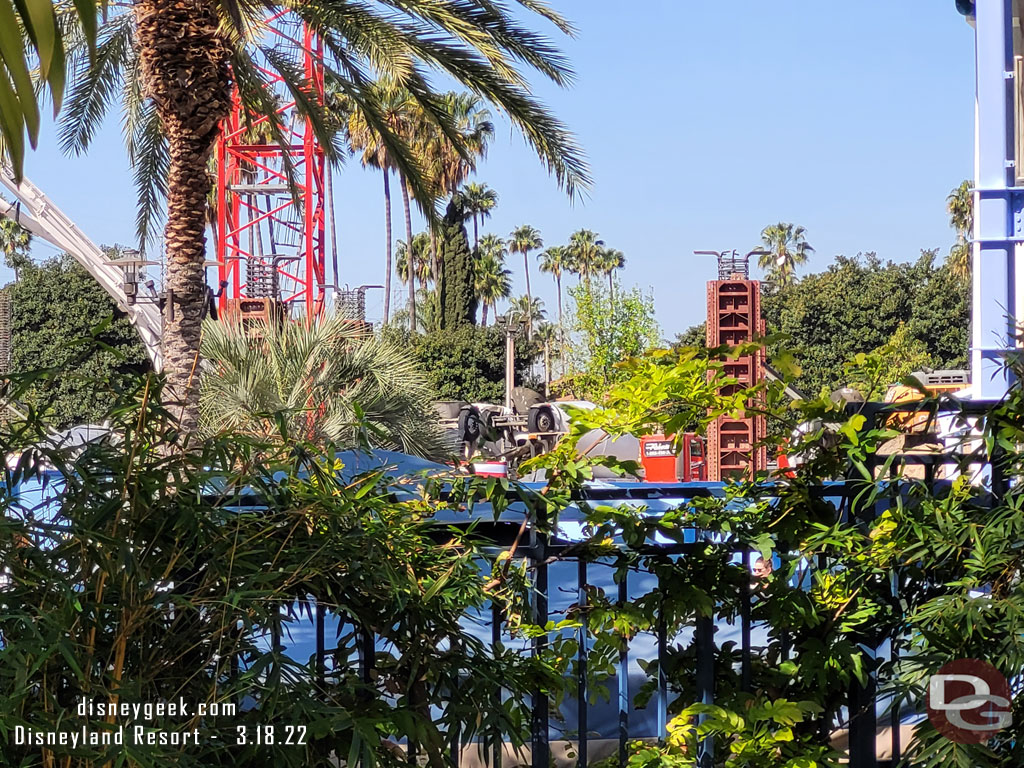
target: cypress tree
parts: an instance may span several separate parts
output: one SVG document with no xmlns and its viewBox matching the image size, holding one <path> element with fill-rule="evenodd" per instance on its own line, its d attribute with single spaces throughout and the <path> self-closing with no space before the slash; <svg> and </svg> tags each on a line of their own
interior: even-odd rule
<svg viewBox="0 0 1024 768">
<path fill-rule="evenodd" d="M 440 250 L 441 272 L 439 282 L 440 310 L 439 327 L 443 330 L 452 330 L 469 325 L 475 325 L 477 302 L 474 286 L 475 266 L 464 223 L 466 217 L 461 196 L 456 194 L 449 203 L 441 227 Z"/>
</svg>

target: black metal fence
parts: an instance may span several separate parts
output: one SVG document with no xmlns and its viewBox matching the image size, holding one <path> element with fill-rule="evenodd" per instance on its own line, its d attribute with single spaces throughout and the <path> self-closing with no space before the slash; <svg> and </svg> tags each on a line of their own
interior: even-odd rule
<svg viewBox="0 0 1024 768">
<path fill-rule="evenodd" d="M 630 601 L 633 580 L 645 580 L 650 587 L 651 574 L 634 571 L 614 584 L 594 573 L 608 564 L 579 556 L 572 515 L 564 516 L 552 534 L 543 526 L 529 526 L 525 541 L 519 541 L 525 510 L 517 511 L 514 503 L 502 516 L 478 527 L 499 553 L 518 540 L 517 557 L 526 558 L 532 571 L 532 622 L 541 626 L 567 607 L 552 604 L 569 600 L 578 619 L 572 702 L 553 713 L 548 691 L 535 690 L 531 702 L 531 758 L 533 768 L 550 768 L 553 739 L 573 739 L 577 763 L 586 766 L 592 757 L 590 745 L 593 735 L 616 741 L 619 763 L 625 764 L 629 740 L 636 738 L 666 739 L 672 697 L 664 661 L 672 641 L 663 618 L 655 623 L 653 639 L 642 653 L 654 655 L 653 695 L 646 711 L 634 707 L 636 650 L 628 641 L 620 649 L 615 676 L 609 680 L 613 715 L 590 704 L 588 597 L 597 586 L 622 606 Z M 903 451 L 896 460 L 876 455 L 866 461 L 884 492 L 866 506 L 858 503 L 865 483 L 847 480 L 825 483 L 816 490 L 823 499 L 832 503 L 841 520 L 870 519 L 886 502 L 907 489 L 896 468 L 918 467 L 921 481 L 937 490 L 957 473 L 973 473 L 975 482 L 985 486 L 988 499 L 995 504 L 1009 487 L 999 454 L 989 454 L 976 436 L 990 403 L 957 404 L 958 426 L 964 434 L 959 446 L 917 453 Z M 847 729 L 849 764 L 854 768 L 880 768 L 897 765 L 906 746 L 903 737 L 904 713 L 879 693 L 878 665 L 870 667 L 866 685 L 855 684 L 846 692 L 845 719 L 822 728 L 821 739 L 829 739 L 838 727 Z M 757 598 L 748 579 L 740 586 L 738 621 L 732 624 L 698 616 L 689 630 L 695 649 L 692 672 L 697 703 L 715 703 L 716 656 L 722 647 L 716 636 L 725 631 L 738 640 L 741 688 L 750 691 L 754 636 L 759 629 L 750 617 Z M 649 515 L 688 504 L 698 496 L 723 496 L 725 485 L 709 483 L 680 484 L 619 484 L 585 488 L 576 499 L 577 505 L 644 505 Z M 716 546 L 728 548 L 746 564 L 752 551 L 694 529 L 688 540 L 645 543 L 646 551 L 667 557 L 685 557 L 697 547 Z M 896 662 L 900 653 L 900 637 L 864 637 L 860 645 L 869 660 Z M 369 683 L 378 646 L 372 635 L 356 628 L 351 635 L 358 648 L 359 676 Z M 330 617 L 322 607 L 315 611 L 315 656 L 321 675 L 331 651 L 327 641 Z M 916 406 L 885 406 L 870 404 L 861 410 L 868 417 L 865 428 L 890 418 L 893 411 L 914 411 Z M 699 744 L 699 766 L 710 768 L 714 760 L 714 742 L 709 736 Z M 449 733 L 451 765 L 460 765 L 464 747 L 457 731 Z M 495 607 L 489 625 L 491 643 L 504 642 L 500 615 Z M 531 640 L 534 654 L 543 653 L 546 635 Z M 503 762 L 498 748 L 483 761 L 497 767 Z M 888 731 L 887 745 L 879 744 L 880 727 Z M 913 428 L 933 432 L 930 422 Z M 782 639 L 782 654 L 789 655 L 786 637 Z M 409 759 L 415 759 L 415 745 L 408 745 Z M 940 408 L 927 417 L 929 421 L 942 413 Z M 879 760 L 880 750 L 889 756 Z"/>
</svg>

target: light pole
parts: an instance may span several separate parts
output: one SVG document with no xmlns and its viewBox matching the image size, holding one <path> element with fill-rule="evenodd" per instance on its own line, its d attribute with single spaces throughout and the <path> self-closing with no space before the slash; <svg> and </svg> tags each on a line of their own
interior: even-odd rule
<svg viewBox="0 0 1024 768">
<path fill-rule="evenodd" d="M 495 322 L 498 327 L 503 328 L 505 335 L 505 344 L 506 348 L 505 363 L 505 408 L 512 409 L 512 391 L 515 387 L 514 374 L 515 355 L 514 340 L 515 336 L 522 328 L 523 323 L 507 314 L 496 318 Z"/>
</svg>

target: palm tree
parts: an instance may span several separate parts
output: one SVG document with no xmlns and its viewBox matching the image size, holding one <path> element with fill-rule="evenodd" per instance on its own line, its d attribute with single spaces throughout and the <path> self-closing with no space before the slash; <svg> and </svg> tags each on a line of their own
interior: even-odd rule
<svg viewBox="0 0 1024 768">
<path fill-rule="evenodd" d="M 498 196 L 496 192 L 482 183 L 472 182 L 466 184 L 462 191 L 465 209 L 472 217 L 474 241 L 474 252 L 479 246 L 478 222 L 482 223 L 484 219 L 488 218 L 497 204 Z"/>
<path fill-rule="evenodd" d="M 600 271 L 599 263 L 605 244 L 603 240 L 599 239 L 597 234 L 591 230 L 581 229 L 571 235 L 568 247 L 572 262 L 571 270 L 580 276 L 583 281 L 589 286 L 590 277 Z"/>
<path fill-rule="evenodd" d="M 599 271 L 607 275 L 611 302 L 614 303 L 615 297 L 613 274 L 615 270 L 623 269 L 625 265 L 625 257 L 621 250 L 606 248 L 602 252 L 598 260 L 599 267 Z"/>
<path fill-rule="evenodd" d="M 484 235 L 481 239 L 477 253 L 478 257 L 489 256 L 493 256 L 503 267 L 508 251 L 505 240 L 497 235 L 489 233 Z"/>
<path fill-rule="evenodd" d="M 480 97 L 470 92 L 449 92 L 442 95 L 441 108 L 450 123 L 452 133 L 437 128 L 427 136 L 423 150 L 423 157 L 441 198 L 449 197 L 460 188 L 470 173 L 476 170 L 477 162 L 486 157 L 488 146 L 494 134 L 494 128 L 489 111 Z"/>
<path fill-rule="evenodd" d="M 569 251 L 566 246 L 551 246 L 538 255 L 540 262 L 540 270 L 545 273 L 551 274 L 555 282 L 556 286 L 558 313 L 558 323 L 561 328 L 563 324 L 563 308 L 561 278 L 563 273 L 569 270 L 571 261 Z"/>
<path fill-rule="evenodd" d="M 519 253 L 523 254 L 526 289 L 526 296 L 529 302 L 532 298 L 530 280 L 528 255 L 530 251 L 543 247 L 543 242 L 539 230 L 529 225 L 522 225 L 514 230 L 510 235 L 509 242 L 509 252 L 514 253 Z M 528 317 L 527 322 L 527 338 L 532 339 L 533 322 Z"/>
<path fill-rule="evenodd" d="M 534 338 L 541 344 L 544 355 L 545 389 L 544 393 L 545 397 L 549 397 L 550 382 L 552 377 L 551 364 L 551 357 L 557 357 L 561 362 L 562 356 L 560 352 L 561 329 L 550 323 L 542 323 L 537 326 Z M 562 367 L 564 376 L 564 364 Z"/>
<path fill-rule="evenodd" d="M 769 270 L 769 281 L 781 288 L 792 283 L 796 267 L 807 262 L 809 254 L 815 251 L 807 242 L 805 227 L 782 222 L 766 227 L 761 234 L 764 251 L 759 257 L 759 266 Z"/>
<path fill-rule="evenodd" d="M 280 435 L 280 423 L 287 424 L 290 435 L 357 448 L 367 438 L 372 446 L 436 458 L 446 454 L 431 406 L 433 395 L 427 378 L 408 351 L 366 332 L 362 327 L 335 315 L 311 323 L 276 323 L 260 326 L 257 333 L 233 322 L 209 322 L 204 326 L 203 353 L 211 365 L 202 378 L 201 414 L 204 433 L 239 431 L 270 440 Z"/>
<path fill-rule="evenodd" d="M 571 249 L 567 246 L 551 246 L 539 255 L 541 271 L 552 275 L 556 284 L 558 315 L 559 357 L 563 377 L 565 373 L 565 361 L 566 357 L 562 289 L 561 278 L 563 273 L 573 271 L 573 259 Z"/>
<path fill-rule="evenodd" d="M 419 232 L 413 238 L 412 254 L 414 285 L 417 289 L 426 286 L 430 278 L 429 235 L 425 232 Z M 395 253 L 396 261 L 396 270 L 401 281 L 408 285 L 409 281 L 409 249 L 405 241 L 398 240 Z"/>
<path fill-rule="evenodd" d="M 30 233 L 13 220 L 6 218 L 0 218 L 0 252 L 2 252 L 5 265 L 14 271 L 16 281 L 20 280 L 20 269 L 26 265 L 28 259 L 27 255 L 31 240 Z"/>
<path fill-rule="evenodd" d="M 488 306 L 496 313 L 496 304 L 499 299 L 508 298 L 511 294 L 511 272 L 504 268 L 504 260 L 507 252 L 504 241 L 496 235 L 489 234 L 482 237 L 476 261 L 475 287 L 478 299 L 482 305 L 482 325 L 487 326 Z"/>
<path fill-rule="evenodd" d="M 450 0 L 408 0 L 397 15 L 388 0 L 370 0 L 355 4 L 339 0 L 311 3 L 186 1 L 134 0 L 111 6 L 92 57 L 84 34 L 71 41 L 73 85 L 63 112 L 62 144 L 70 151 L 85 151 L 115 99 L 122 99 L 126 139 L 140 194 L 140 234 L 144 234 L 162 199 L 166 198 L 165 285 L 168 292 L 163 338 L 163 356 L 169 400 L 180 406 L 180 426 L 187 434 L 197 426 L 201 319 L 205 303 L 205 199 L 212 183 L 205 167 L 222 123 L 231 110 L 233 92 L 254 120 L 268 123 L 278 144 L 288 144 L 287 118 L 308 119 L 326 150 L 333 154 L 333 135 L 318 96 L 310 92 L 308 76 L 294 63 L 299 44 L 289 35 L 270 35 L 265 19 L 288 14 L 307 28 L 324 50 L 324 91 L 343 92 L 363 112 L 421 205 L 431 208 L 438 195 L 405 139 L 389 128 L 367 72 L 387 72 L 393 84 L 407 90 L 452 144 L 458 137 L 451 113 L 431 89 L 424 72 L 433 69 L 474 91 L 508 116 L 571 196 L 590 185 L 589 173 L 571 133 L 525 90 L 519 64 L 536 70 L 563 86 L 572 76 L 556 49 L 501 6 L 482 15 Z M 523 6 L 569 33 L 571 27 L 555 12 L 533 2 Z M 281 97 L 295 108 L 280 109 Z M 70 21 L 66 29 L 81 29 Z"/>
<path fill-rule="evenodd" d="M 510 299 L 509 309 L 509 313 L 516 318 L 524 322 L 528 327 L 535 326 L 539 327 L 543 322 L 546 316 L 546 312 L 543 308 L 543 302 L 538 298 L 532 298 L 525 295 Z"/>
<path fill-rule="evenodd" d="M 973 182 L 965 180 L 957 187 L 953 189 L 947 198 L 947 211 L 950 216 L 950 224 L 957 234 L 957 241 L 950 251 L 947 262 L 953 274 L 963 280 L 969 279 L 971 271 L 971 249 L 970 242 L 973 232 Z"/>
<path fill-rule="evenodd" d="M 480 98 L 471 93 L 458 93 L 450 92 L 443 95 L 442 101 L 444 110 L 449 117 L 458 144 L 452 142 L 452 133 L 436 127 L 426 132 L 418 146 L 436 197 L 443 199 L 453 197 L 470 173 L 475 171 L 478 160 L 486 156 L 487 148 L 495 130 L 489 114 Z M 440 284 L 438 273 L 437 236 L 433 226 L 431 232 L 435 283 Z"/>
<path fill-rule="evenodd" d="M 371 124 L 368 111 L 356 108 L 351 113 L 348 124 L 349 143 L 353 150 L 362 151 L 361 162 L 364 167 L 372 167 L 383 172 L 385 219 L 385 266 L 383 322 L 387 323 L 390 316 L 392 265 L 392 220 L 390 190 L 390 177 L 392 169 L 397 168 L 397 164 L 385 142 L 383 133 L 376 126 Z M 411 135 L 410 124 L 419 105 L 407 90 L 390 85 L 377 83 L 372 89 L 379 105 L 381 116 L 390 134 L 405 138 Z M 408 204 L 407 181 L 403 174 L 400 178 L 405 205 L 407 237 L 411 239 L 411 217 Z M 415 314 L 413 297 L 411 311 Z"/>
</svg>

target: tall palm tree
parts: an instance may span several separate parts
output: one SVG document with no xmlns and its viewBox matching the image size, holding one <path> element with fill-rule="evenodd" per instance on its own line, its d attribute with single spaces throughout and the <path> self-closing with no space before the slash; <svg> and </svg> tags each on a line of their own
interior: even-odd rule
<svg viewBox="0 0 1024 768">
<path fill-rule="evenodd" d="M 412 239 L 412 255 L 414 284 L 417 289 L 424 287 L 428 284 L 430 277 L 429 235 L 425 232 L 419 232 Z M 405 241 L 399 240 L 396 246 L 396 270 L 402 283 L 409 284 L 409 249 Z"/>
<path fill-rule="evenodd" d="M 90 57 L 84 34 L 72 43 L 73 83 L 63 114 L 62 142 L 70 152 L 86 149 L 114 99 L 124 100 L 124 128 L 141 201 L 140 231 L 143 235 L 165 197 L 167 220 L 164 232 L 166 304 L 163 343 L 168 398 L 180 406 L 180 426 L 188 433 L 197 425 L 201 323 L 205 302 L 205 206 L 211 180 L 205 169 L 221 124 L 231 109 L 233 91 L 254 120 L 268 123 L 277 142 L 287 145 L 286 118 L 309 119 L 323 146 L 332 152 L 332 138 L 319 97 L 311 93 L 306 75 L 294 62 L 299 44 L 290 36 L 269 34 L 265 19 L 285 15 L 304 24 L 324 50 L 324 87 L 344 94 L 363 110 L 422 205 L 432 207 L 438 195 L 415 160 L 409 144 L 387 126 L 368 72 L 386 72 L 394 84 L 406 89 L 452 143 L 458 139 L 454 124 L 424 74 L 434 69 L 480 95 L 505 114 L 526 138 L 561 185 L 573 196 L 590 184 L 589 173 L 571 133 L 523 88 L 524 65 L 565 86 L 572 74 L 550 40 L 533 32 L 507 8 L 490 4 L 488 14 L 457 0 L 406 0 L 398 14 L 389 0 L 299 2 L 270 0 L 242 3 L 211 0 L 134 0 L 113 5 L 97 39 L 96 56 Z M 572 29 L 559 15 L 533 0 L 517 0 L 526 12 L 537 14 L 567 33 Z M 295 109 L 281 109 L 281 95 Z"/>
<path fill-rule="evenodd" d="M 589 287 L 590 276 L 598 273 L 601 255 L 605 246 L 604 240 L 599 239 L 598 234 L 590 230 L 581 229 L 571 235 L 568 248 L 572 261 L 571 271 L 576 272 Z"/>
<path fill-rule="evenodd" d="M 508 298 L 511 294 L 511 272 L 505 268 L 504 262 L 507 251 L 503 240 L 496 235 L 488 234 L 481 239 L 475 266 L 475 287 L 478 299 L 482 305 L 482 325 L 487 326 L 488 306 L 496 313 L 496 304 L 499 299 Z"/>
<path fill-rule="evenodd" d="M 509 304 L 509 311 L 511 315 L 527 324 L 527 328 L 533 326 L 538 327 L 542 324 L 546 316 L 546 312 L 543 308 L 543 302 L 538 298 L 532 298 L 525 295 L 511 298 Z"/>
<path fill-rule="evenodd" d="M 28 259 L 27 253 L 31 243 L 31 237 L 30 233 L 13 220 L 0 217 L 0 251 L 3 255 L 5 265 L 14 271 L 16 281 L 20 280 L 20 270 L 26 263 Z"/>
<path fill-rule="evenodd" d="M 566 246 L 549 246 L 546 250 L 538 255 L 540 262 L 540 270 L 545 273 L 551 274 L 555 282 L 556 286 L 559 328 L 563 325 L 563 307 L 561 279 L 564 272 L 569 271 L 571 263 L 570 253 Z"/>
<path fill-rule="evenodd" d="M 484 219 L 489 218 L 497 204 L 498 196 L 496 192 L 483 183 L 472 182 L 465 184 L 462 190 L 465 209 L 472 217 L 474 241 L 474 252 L 479 246 L 479 239 L 478 224 L 482 223 Z"/>
<path fill-rule="evenodd" d="M 368 111 L 357 108 L 352 110 L 348 124 L 349 143 L 353 150 L 362 151 L 361 160 L 364 167 L 371 167 L 381 171 L 383 176 L 385 219 L 385 266 L 383 322 L 388 323 L 390 312 L 393 244 L 390 187 L 390 177 L 392 170 L 397 168 L 397 163 L 385 142 L 383 132 L 370 122 Z M 405 138 L 411 135 L 410 124 L 419 108 L 415 100 L 407 90 L 387 83 L 379 83 L 372 86 L 385 126 L 391 134 Z M 411 217 L 408 205 L 407 182 L 403 174 L 400 178 L 406 209 L 407 237 L 411 238 Z"/>
<path fill-rule="evenodd" d="M 528 302 L 532 300 L 530 281 L 529 261 L 528 256 L 530 251 L 537 250 L 544 246 L 539 230 L 529 225 L 523 225 L 514 229 L 509 238 L 509 252 L 514 253 L 519 253 L 523 255 L 526 290 L 526 295 Z M 527 318 L 527 338 L 532 339 L 533 324 L 532 319 Z"/>
<path fill-rule="evenodd" d="M 614 304 L 615 296 L 613 275 L 616 270 L 625 268 L 625 257 L 621 250 L 610 248 L 605 248 L 602 252 L 598 259 L 599 271 L 607 275 L 610 294 L 610 299 Z"/>
<path fill-rule="evenodd" d="M 211 365 L 202 378 L 201 414 L 204 432 L 238 431 L 272 439 L 280 434 L 280 422 L 288 425 L 290 433 L 303 438 L 357 447 L 365 437 L 374 446 L 440 459 L 445 452 L 432 410 L 433 394 L 427 378 L 408 351 L 371 334 L 338 315 L 308 323 L 272 324 L 261 326 L 255 334 L 237 322 L 210 322 L 204 326 L 203 353 Z"/>
<path fill-rule="evenodd" d="M 950 217 L 950 224 L 957 234 L 957 241 L 951 249 L 947 259 L 947 263 L 954 274 L 962 280 L 969 279 L 971 271 L 971 253 L 970 240 L 973 234 L 973 181 L 965 180 L 957 187 L 953 189 L 947 198 L 947 211 Z"/>
<path fill-rule="evenodd" d="M 565 373 L 566 348 L 561 277 L 566 272 L 571 272 L 573 267 L 573 259 L 571 249 L 567 246 L 549 246 L 545 251 L 539 254 L 541 271 L 552 275 L 556 285 L 558 317 L 559 359 L 563 377 Z"/>
<path fill-rule="evenodd" d="M 477 162 L 485 156 L 494 131 L 489 112 L 480 98 L 471 93 L 459 93 L 449 92 L 442 96 L 443 109 L 450 118 L 453 132 L 458 143 L 453 142 L 450 134 L 439 128 L 426 131 L 418 147 L 435 194 L 439 198 L 443 199 L 452 197 L 471 173 L 476 169 Z M 431 231 L 435 283 L 440 286 L 436 230 L 432 226 Z"/>
<path fill-rule="evenodd" d="M 780 287 L 785 287 L 793 282 L 796 267 L 807 262 L 809 254 L 815 251 L 806 241 L 806 230 L 802 226 L 781 222 L 762 229 L 761 237 L 764 251 L 759 257 L 759 266 L 769 270 L 769 281 Z"/>
</svg>

